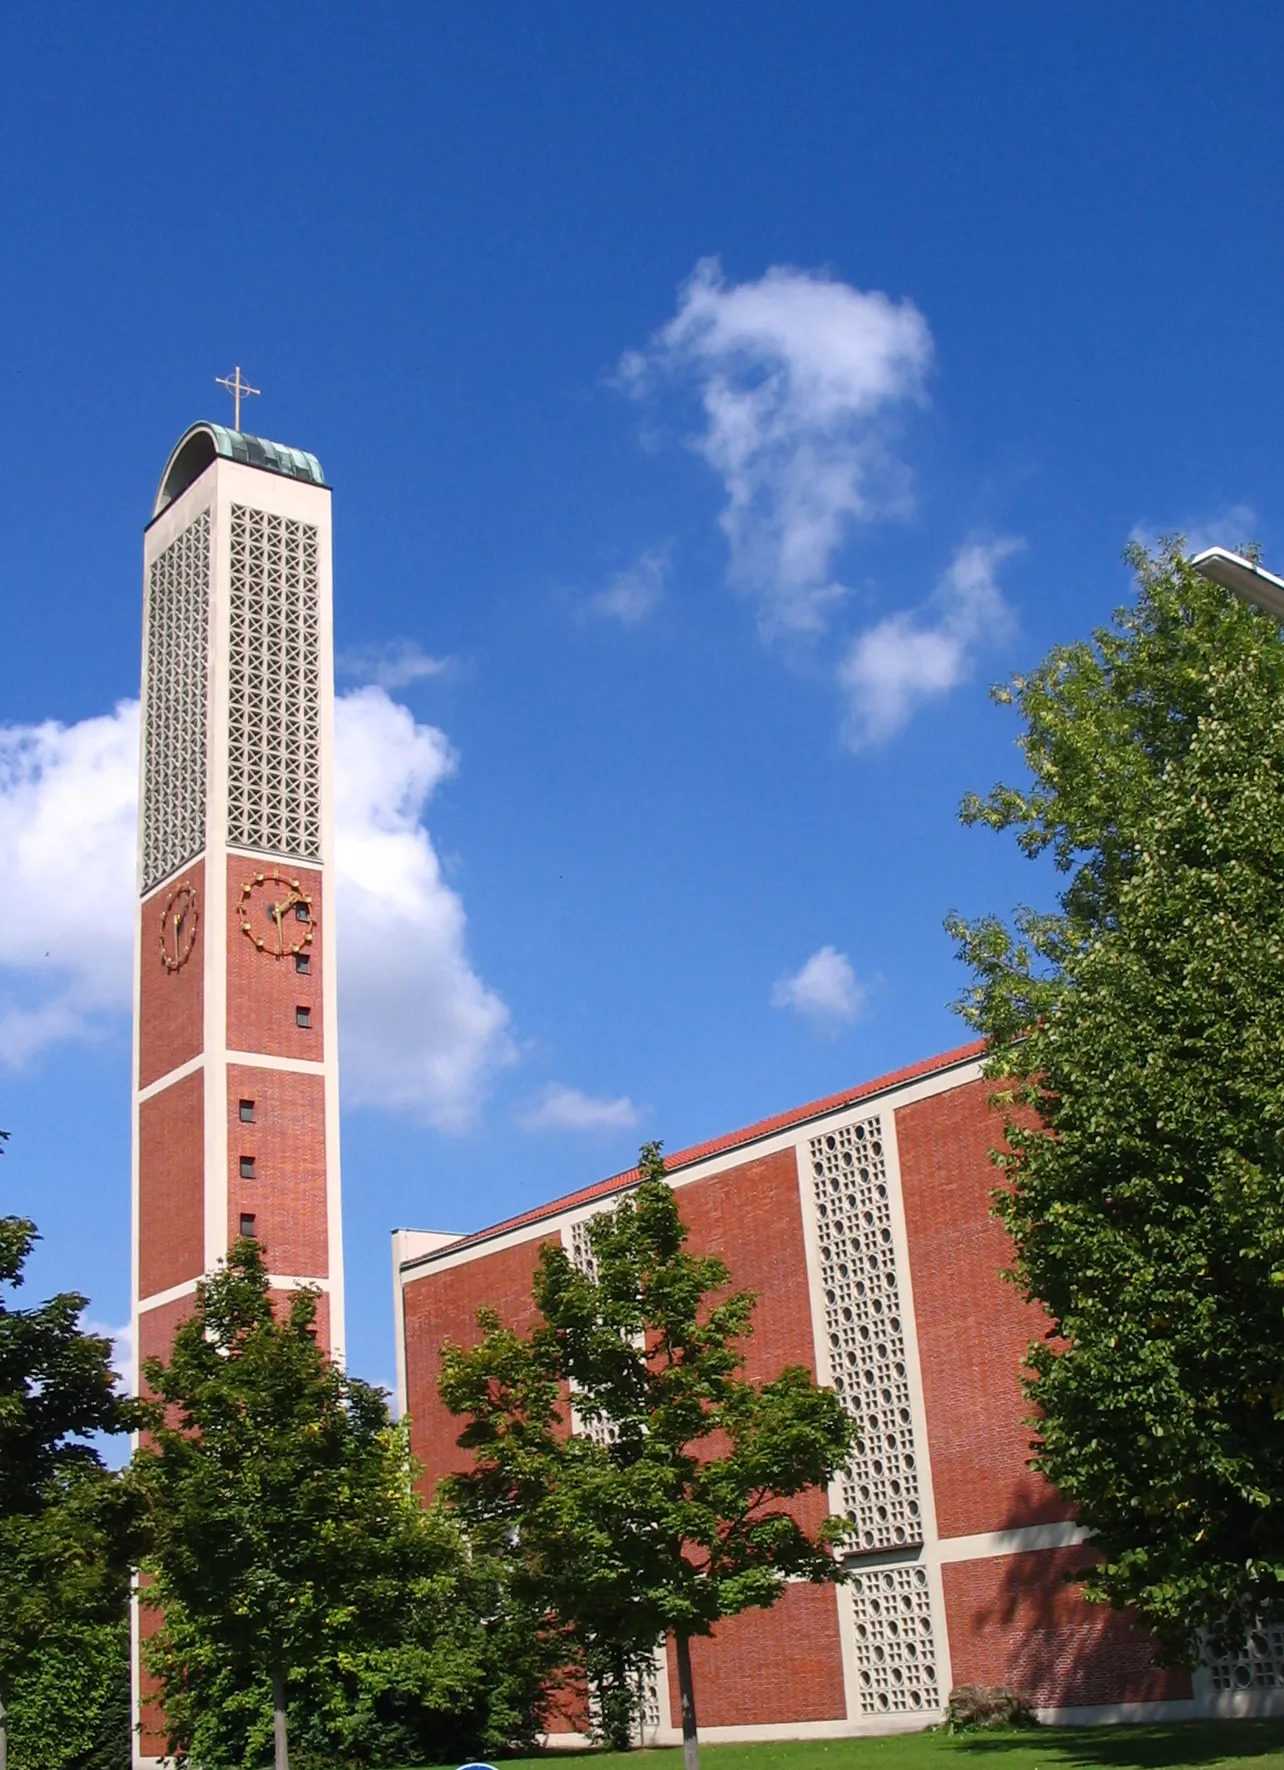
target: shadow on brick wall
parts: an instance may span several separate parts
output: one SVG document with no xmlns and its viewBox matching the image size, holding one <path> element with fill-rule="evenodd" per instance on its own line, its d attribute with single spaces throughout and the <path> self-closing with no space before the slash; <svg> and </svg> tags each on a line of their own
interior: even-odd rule
<svg viewBox="0 0 1284 1770">
<path fill-rule="evenodd" d="M 952 1639 L 958 1639 L 954 1682 L 1009 1686 L 1038 1707 L 1064 1708 L 1189 1699 L 1192 1691 L 1189 1674 L 1155 1666 L 1153 1640 L 1129 1615 L 1086 1602 L 1075 1579 L 1092 1563 L 1092 1550 L 1082 1545 L 951 1564 L 944 1569 Z M 1019 1482 L 1013 1494 L 1012 1514 L 1020 1518 L 1025 1491 Z"/>
</svg>

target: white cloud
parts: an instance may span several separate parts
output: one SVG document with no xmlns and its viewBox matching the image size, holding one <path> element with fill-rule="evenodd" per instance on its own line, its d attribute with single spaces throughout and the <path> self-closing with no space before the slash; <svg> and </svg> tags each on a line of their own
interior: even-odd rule
<svg viewBox="0 0 1284 1770">
<path fill-rule="evenodd" d="M 866 992 L 856 978 L 848 958 L 831 945 L 825 945 L 812 955 L 795 974 L 781 978 L 772 989 L 772 1005 L 777 1008 L 794 1010 L 806 1017 L 819 1031 L 834 1034 L 857 1018 L 863 1005 Z"/>
<path fill-rule="evenodd" d="M 1013 615 L 998 586 L 997 571 L 1001 562 L 1024 544 L 1012 537 L 991 540 L 971 539 L 961 546 L 929 602 L 920 610 L 892 614 L 855 637 L 839 669 L 839 680 L 847 700 L 847 739 L 855 750 L 881 744 L 901 729 L 921 702 L 949 691 L 970 673 L 976 648 L 983 640 L 1000 638 L 1011 629 Z"/>
<path fill-rule="evenodd" d="M 381 689 L 371 686 L 340 698 L 336 704 L 336 838 L 342 1079 L 345 1096 L 352 1102 L 408 1110 L 445 1129 L 462 1129 L 475 1114 L 489 1073 L 512 1058 L 505 1003 L 474 973 L 466 953 L 464 905 L 446 882 L 420 813 L 436 786 L 456 769 L 456 758 L 442 732 L 418 722 Z"/>
<path fill-rule="evenodd" d="M 475 1113 L 491 1070 L 511 1058 L 506 1006 L 476 975 L 467 956 L 465 915 L 459 896 L 445 881 L 421 814 L 433 791 L 457 766 L 446 737 L 372 686 L 341 696 L 336 703 L 336 836 L 342 1072 L 345 1096 L 353 1102 L 407 1110 L 446 1129 L 461 1129 Z M 110 714 L 74 723 L 0 727 L 0 1063 L 18 1064 L 54 1041 L 96 1036 L 129 1005 L 131 991 L 138 744 L 138 704 L 125 701 Z"/>
<path fill-rule="evenodd" d="M 587 609 L 591 613 L 620 621 L 623 625 L 636 625 L 650 615 L 662 597 L 669 564 L 667 549 L 650 549 L 643 552 L 632 566 L 614 575 L 605 591 L 589 599 Z"/>
<path fill-rule="evenodd" d="M 681 292 L 677 312 L 644 352 L 627 352 L 620 365 L 622 383 L 641 395 L 663 371 L 691 380 L 698 388 L 706 423 L 694 445 L 723 481 L 728 499 L 721 520 L 730 546 L 732 578 L 757 598 L 763 632 L 820 632 L 844 589 L 832 580 L 833 558 L 855 522 L 902 511 L 908 506 L 908 474 L 890 447 L 888 419 L 899 406 L 920 400 L 933 349 L 929 328 L 914 303 L 860 290 L 820 273 L 775 265 L 756 281 L 727 285 L 717 259 L 705 259 Z"/>
<path fill-rule="evenodd" d="M 138 756 L 138 704 L 124 701 L 110 713 L 66 726 L 50 720 L 38 725 L 0 727 L 0 977 L 0 1062 L 17 1063 L 52 1039 L 92 1036 L 102 1029 L 104 1016 L 127 1006 L 130 998 Z"/>
<path fill-rule="evenodd" d="M 442 675 L 452 668 L 452 659 L 438 657 L 425 653 L 416 641 L 404 638 L 381 644 L 352 648 L 340 654 L 335 661 L 337 673 L 390 690 L 405 687 L 414 682 Z"/>
<path fill-rule="evenodd" d="M 121 1392 L 129 1394 L 136 1393 L 136 1355 L 134 1329 L 131 1321 L 117 1327 L 86 1319 L 82 1323 L 85 1332 L 107 1338 L 112 1344 L 111 1363 L 117 1377 Z"/>
<path fill-rule="evenodd" d="M 1257 533 L 1259 526 L 1257 514 L 1253 507 L 1245 503 L 1233 503 L 1214 513 L 1190 516 L 1186 521 L 1163 528 L 1146 523 L 1137 523 L 1132 529 L 1129 539 L 1153 550 L 1162 535 L 1176 532 L 1184 536 L 1187 555 L 1192 556 L 1209 547 L 1217 545 L 1241 550 Z"/>
<path fill-rule="evenodd" d="M 639 1117 L 638 1110 L 626 1095 L 612 1099 L 589 1096 L 577 1089 L 551 1082 L 519 1117 L 519 1124 L 528 1131 L 551 1130 L 591 1131 L 606 1129 L 628 1129 L 637 1125 Z"/>
</svg>

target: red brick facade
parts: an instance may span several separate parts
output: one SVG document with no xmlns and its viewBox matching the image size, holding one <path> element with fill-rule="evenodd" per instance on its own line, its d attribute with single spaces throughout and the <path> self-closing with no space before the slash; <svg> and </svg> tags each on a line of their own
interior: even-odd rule
<svg viewBox="0 0 1284 1770">
<path fill-rule="evenodd" d="M 325 912 L 320 872 L 284 862 L 279 866 L 256 856 L 233 854 L 227 860 L 227 1045 L 229 1050 L 316 1061 L 324 1061 L 321 922 Z M 277 957 L 269 950 L 260 951 L 242 930 L 242 888 L 259 874 L 277 870 L 289 879 L 298 879 L 310 901 L 314 938 L 306 950 L 308 972 L 300 974 L 293 956 Z M 266 940 L 272 932 L 263 914 L 264 899 L 253 899 L 251 908 Z M 307 1012 L 309 1025 L 301 1028 L 297 1021 L 300 1008 Z M 297 937 L 302 927 L 296 922 L 289 932 Z"/>
<path fill-rule="evenodd" d="M 139 1064 L 138 1087 L 144 1088 L 201 1053 L 204 1035 L 204 968 L 203 913 L 205 897 L 203 861 L 197 861 L 140 905 L 140 939 Z M 184 963 L 176 970 L 168 969 L 161 960 L 162 919 L 175 893 L 186 885 L 195 890 L 199 911 L 195 942 Z"/>
<path fill-rule="evenodd" d="M 159 1681 L 140 1663 L 140 1725 L 139 1739 L 141 1752 L 148 1757 L 162 1757 L 168 1754 L 168 1741 L 163 1710 L 155 1699 Z M 163 1619 L 159 1611 L 140 1603 L 138 1609 L 138 1629 L 140 1646 L 150 1640 L 160 1629 Z"/>
<path fill-rule="evenodd" d="M 421 1486 L 427 1497 L 445 1475 L 467 1466 L 467 1455 L 454 1443 L 462 1427 L 441 1402 L 437 1390 L 441 1348 L 447 1341 L 468 1347 L 481 1337 L 476 1321 L 477 1307 L 488 1304 L 519 1331 L 525 1331 L 537 1316 L 532 1300 L 532 1284 L 541 1239 L 533 1238 L 518 1247 L 491 1255 L 487 1260 L 483 1288 L 479 1288 L 476 1268 L 471 1264 L 440 1272 L 432 1282 L 410 1287 L 405 1294 L 405 1331 L 408 1383 L 407 1403 L 413 1452 L 423 1466 Z"/>
<path fill-rule="evenodd" d="M 325 1087 L 322 1075 L 229 1064 L 228 1079 L 228 1238 L 237 1238 L 243 1215 L 251 1215 L 270 1271 L 293 1276 L 328 1277 L 328 1231 L 326 1199 Z M 254 1118 L 248 1123 L 241 1118 L 242 1103 L 248 1103 Z M 242 1177 L 242 1160 L 253 1163 L 253 1176 Z"/>
<path fill-rule="evenodd" d="M 140 1179 L 139 1260 L 140 1294 L 147 1298 L 200 1275 L 205 1265 L 204 1220 L 204 1074 L 199 1068 L 139 1105 L 139 1157 Z"/>
<path fill-rule="evenodd" d="M 772 1609 L 744 1612 L 717 1625 L 711 1638 L 691 1641 L 692 1680 L 700 1728 L 754 1726 L 841 1720 L 847 1714 L 836 1595 L 833 1588 L 797 1584 L 788 1587 Z M 681 1728 L 675 1648 L 670 1640 L 667 1647 L 671 1727 Z"/>
<path fill-rule="evenodd" d="M 1013 1686 L 1041 1706 L 1088 1707 L 1128 1702 L 1183 1700 L 1192 1696 L 1189 1674 L 1158 1669 L 1152 1665 L 1153 1642 L 1125 1616 L 1086 1602 L 1065 1577 L 1088 1559 L 1084 1551 L 1066 1548 L 946 1565 L 942 1571 L 955 1683 Z"/>
<path fill-rule="evenodd" d="M 1020 1387 L 1027 1346 L 1044 1334 L 1047 1319 L 1001 1276 L 1011 1263 L 1011 1248 L 1003 1228 L 990 1211 L 990 1194 L 1000 1179 L 989 1153 L 1001 1139 L 1001 1126 L 987 1102 L 994 1085 L 980 1079 L 897 1110 L 896 1127 L 938 1526 L 942 1538 L 1005 1530 L 1069 1517 L 1068 1509 L 1053 1488 L 1026 1468 L 1031 1433 L 1024 1421 L 1030 1410 Z"/>
<path fill-rule="evenodd" d="M 758 1293 L 755 1328 L 745 1347 L 747 1374 L 764 1381 L 792 1363 L 818 1373 L 817 1326 L 827 1307 L 818 1263 L 809 1264 L 808 1213 L 818 1211 L 808 1139 L 877 1110 L 893 1133 L 904 1223 L 901 1287 L 913 1294 L 906 1348 L 922 1398 L 918 1443 L 929 1513 L 921 1549 L 869 1553 L 857 1565 L 877 1575 L 857 1607 L 832 1588 L 789 1586 L 775 1607 L 728 1620 L 691 1650 L 701 1728 L 861 1731 L 925 1723 L 949 1692 L 944 1680 L 1011 1685 L 1044 1709 L 1108 1709 L 1121 1704 L 1190 1701 L 1190 1679 L 1153 1668 L 1149 1639 L 1127 1620 L 1085 1603 L 1064 1575 L 1081 1561 L 1069 1507 L 1027 1467 L 1031 1434 L 1021 1379 L 1028 1344 L 1043 1333 L 1044 1319 L 1003 1277 L 1011 1253 L 989 1197 L 999 1178 L 989 1155 L 1003 1133 L 971 1048 L 917 1069 L 669 1159 L 692 1250 L 719 1254 L 735 1286 Z M 541 1240 L 570 1234 L 568 1225 L 599 1199 L 603 1208 L 637 1178 L 632 1172 L 407 1262 L 401 1271 L 406 1397 L 427 1490 L 458 1464 L 457 1425 L 435 1396 L 441 1344 L 476 1340 L 475 1310 L 485 1303 L 520 1330 L 532 1321 L 531 1280 Z M 898 1704 L 896 1685 L 876 1682 L 880 1657 L 908 1652 L 906 1682 L 928 1692 Z M 667 1728 L 678 1728 L 676 1668 L 669 1643 Z M 798 1509 L 810 1526 L 826 1513 L 829 1496 L 813 1493 Z M 937 1683 L 919 1671 L 933 1657 L 941 1662 Z"/>
<path fill-rule="evenodd" d="M 140 1314 L 137 1354 L 140 1373 L 147 1359 L 154 1358 L 168 1359 L 174 1335 L 182 1321 L 193 1312 L 194 1300 L 191 1293 L 145 1311 Z"/>
</svg>

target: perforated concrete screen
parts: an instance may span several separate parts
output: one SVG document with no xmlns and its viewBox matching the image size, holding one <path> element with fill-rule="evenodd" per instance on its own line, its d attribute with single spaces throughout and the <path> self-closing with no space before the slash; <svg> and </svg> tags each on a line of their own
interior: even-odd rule
<svg viewBox="0 0 1284 1770">
<path fill-rule="evenodd" d="M 833 1388 L 860 1424 L 863 1442 L 842 1482 L 843 1508 L 857 1525 L 859 1547 L 864 1551 L 910 1547 L 923 1542 L 917 1455 L 911 1412 L 906 1352 L 881 1121 L 874 1116 L 811 1139 L 809 1150 Z"/>
<path fill-rule="evenodd" d="M 144 893 L 201 851 L 205 840 L 210 552 L 210 518 L 207 510 L 197 517 L 152 563 L 148 572 L 143 733 L 142 886 Z"/>
<path fill-rule="evenodd" d="M 590 1225 L 601 1213 L 596 1213 L 593 1217 L 581 1219 L 573 1223 L 563 1238 L 571 1261 L 595 1283 L 598 1278 L 598 1270 L 590 1239 Z M 603 1445 L 613 1444 L 619 1437 L 619 1429 L 614 1423 L 603 1419 L 584 1419 L 573 1401 L 577 1388 L 572 1384 L 572 1430 Z"/>
<path fill-rule="evenodd" d="M 941 1704 L 936 1664 L 928 1575 L 924 1569 L 911 1564 L 860 1571 L 848 1586 L 855 1622 L 857 1678 L 861 1715 L 898 1714 L 937 1710 Z"/>
<path fill-rule="evenodd" d="M 1206 1662 L 1212 1689 L 1219 1693 L 1271 1690 L 1284 1690 L 1284 1624 L 1253 1630 L 1241 1654 Z"/>
<path fill-rule="evenodd" d="M 570 1258 L 577 1267 L 596 1283 L 598 1277 L 596 1260 L 593 1253 L 589 1231 L 592 1218 L 585 1218 L 573 1223 L 570 1228 Z"/>
<path fill-rule="evenodd" d="M 321 858 L 319 549 L 317 527 L 236 504 L 231 509 L 230 563 L 228 844 L 303 859 Z"/>
</svg>

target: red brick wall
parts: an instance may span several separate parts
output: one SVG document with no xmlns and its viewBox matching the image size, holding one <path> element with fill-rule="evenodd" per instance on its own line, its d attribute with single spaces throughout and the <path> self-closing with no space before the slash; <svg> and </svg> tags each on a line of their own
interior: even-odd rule
<svg viewBox="0 0 1284 1770">
<path fill-rule="evenodd" d="M 727 1263 L 733 1286 L 758 1292 L 754 1333 L 746 1344 L 746 1373 L 755 1381 L 771 1379 L 787 1364 L 799 1364 L 816 1373 L 796 1158 L 789 1150 L 751 1161 L 681 1188 L 678 1197 L 692 1252 L 717 1254 Z M 836 1598 L 830 1589 L 791 1585 L 772 1612 L 750 1612 L 720 1625 L 713 1639 L 691 1645 L 700 1719 L 706 1725 L 827 1719 L 844 1716 L 845 1704 Z M 404 1291 L 408 1396 L 413 1449 L 425 1467 L 424 1491 L 466 1460 L 454 1444 L 460 1427 L 435 1395 L 440 1346 L 447 1338 L 466 1345 L 476 1342 L 475 1308 L 487 1302 L 520 1331 L 534 1318 L 531 1285 L 540 1243 L 536 1239 L 409 1282 Z M 812 1528 L 827 1513 L 826 1497 L 819 1493 L 794 1503 L 798 1515 Z M 552 1723 L 555 1729 L 581 1724 L 570 1716 Z"/>
<path fill-rule="evenodd" d="M 1065 1574 L 1085 1563 L 1085 1550 L 1071 1548 L 945 1565 L 942 1570 L 954 1684 L 1009 1685 L 1039 1706 L 1059 1707 L 1186 1699 L 1191 1695 L 1190 1678 L 1185 1672 L 1159 1670 L 1150 1664 L 1153 1642 L 1127 1616 L 1085 1602 L 1075 1587 L 1065 1583 Z"/>
<path fill-rule="evenodd" d="M 199 1054 L 203 1043 L 204 943 L 204 863 L 199 860 L 140 906 L 139 1088 L 144 1087 Z M 186 961 L 177 972 L 168 971 L 161 960 L 160 941 L 162 915 L 175 887 L 191 883 L 196 893 L 199 916 L 196 941 Z"/>
<path fill-rule="evenodd" d="M 228 857 L 227 963 L 227 1045 L 232 1050 L 316 1060 L 323 1060 L 321 920 L 325 912 L 320 871 L 250 856 L 234 855 Z M 259 952 L 241 929 L 241 893 L 243 885 L 259 874 L 276 870 L 288 879 L 297 878 L 310 898 L 315 938 L 307 949 L 311 967 L 307 976 L 297 974 L 293 957 L 275 958 L 270 951 Z M 263 894 L 256 894 L 251 913 L 261 922 L 264 939 L 271 934 L 271 925 L 263 916 Z M 296 1026 L 296 1007 L 310 1008 L 310 1028 Z"/>
<path fill-rule="evenodd" d="M 144 1656 L 140 1654 L 143 1662 L 140 1666 L 140 1715 L 141 1725 L 139 1750 L 143 1756 L 161 1757 L 167 1754 L 168 1742 L 164 1712 L 156 1698 L 159 1687 L 158 1680 L 147 1670 Z M 150 1608 L 140 1603 L 138 1616 L 140 1647 L 145 1649 L 145 1644 L 161 1629 L 163 1618 L 159 1610 Z M 145 1584 L 147 1575 L 140 1577 Z"/>
<path fill-rule="evenodd" d="M 189 1294 L 152 1309 L 143 1311 L 139 1317 L 139 1343 L 137 1351 L 140 1376 L 144 1360 L 155 1357 L 167 1360 L 175 1332 L 182 1321 L 194 1310 L 194 1296 Z M 140 1384 L 141 1391 L 147 1393 L 146 1384 Z"/>
<path fill-rule="evenodd" d="M 1000 1178 L 988 1154 L 1003 1138 L 1000 1118 L 986 1103 L 994 1084 L 979 1080 L 899 1109 L 895 1116 L 938 1528 L 942 1537 L 997 1531 L 1068 1517 L 1069 1509 L 1051 1486 L 1026 1468 L 1031 1433 L 1023 1422 L 1031 1410 L 1019 1387 L 1027 1344 L 1043 1334 L 1047 1319 L 1000 1276 L 1012 1259 L 1006 1232 L 990 1213 L 989 1195 Z"/>
<path fill-rule="evenodd" d="M 505 1323 L 523 1333 L 537 1317 L 531 1290 L 539 1249 L 546 1237 L 537 1237 L 512 1247 L 486 1253 L 454 1268 L 434 1270 L 404 1286 L 403 1297 L 406 1348 L 407 1398 L 413 1452 L 424 1467 L 420 1485 L 427 1498 L 444 1475 L 467 1467 L 468 1457 L 455 1444 L 463 1425 L 445 1407 L 437 1393 L 441 1346 L 448 1340 L 469 1347 L 482 1338 L 475 1319 L 478 1306 L 493 1306 Z"/>
<path fill-rule="evenodd" d="M 749 1161 L 681 1187 L 677 1195 L 691 1252 L 717 1254 L 727 1265 L 733 1287 L 757 1292 L 753 1332 L 745 1345 L 745 1373 L 752 1381 L 770 1381 L 788 1364 L 802 1365 L 816 1376 L 814 1342 L 796 1154 L 792 1148 Z M 836 1599 L 832 1589 L 790 1585 L 772 1611 L 752 1611 L 721 1623 L 711 1638 L 691 1642 L 698 1720 L 708 1726 L 842 1718 L 845 1703 Z M 808 1529 L 814 1529 L 828 1513 L 827 1495 L 820 1491 L 792 1501 L 789 1508 Z M 677 1704 L 677 1673 L 670 1643 L 671 1700 Z M 673 1725 L 681 1725 L 675 1705 Z"/>
<path fill-rule="evenodd" d="M 745 1344 L 747 1378 L 759 1382 L 773 1379 L 787 1365 L 800 1364 L 816 1375 L 813 1333 L 796 1154 L 792 1148 L 745 1163 L 679 1188 L 678 1207 L 690 1233 L 687 1246 L 691 1252 L 717 1254 L 727 1264 L 733 1288 L 754 1290 L 758 1296 L 753 1333 Z M 828 1514 L 827 1496 L 817 1492 L 793 1503 L 790 1509 L 811 1529 Z"/>
<path fill-rule="evenodd" d="M 688 1251 L 718 1255 L 728 1265 L 732 1288 L 754 1290 L 759 1298 L 752 1337 L 746 1343 L 746 1375 L 757 1382 L 774 1378 L 786 1364 L 804 1365 L 815 1377 L 815 1357 L 796 1155 L 789 1149 L 735 1166 L 677 1189 L 678 1208 L 689 1230 Z"/>
<path fill-rule="evenodd" d="M 242 1211 L 255 1215 L 255 1232 L 263 1244 L 269 1269 L 276 1273 L 310 1277 L 328 1277 L 325 1121 L 325 1088 L 323 1076 L 228 1065 L 228 1240 L 238 1237 Z M 255 1122 L 240 1123 L 239 1104 L 242 1098 L 254 1100 Z M 240 1178 L 241 1156 L 253 1157 L 256 1167 L 253 1179 Z"/>
<path fill-rule="evenodd" d="M 140 1295 L 145 1298 L 200 1274 L 204 1265 L 203 1105 L 204 1073 L 199 1069 L 141 1103 L 139 1110 L 139 1179 Z"/>
<path fill-rule="evenodd" d="M 771 1610 L 750 1610 L 717 1625 L 711 1638 L 691 1641 L 692 1672 L 698 1724 L 702 1727 L 783 1723 L 843 1719 L 846 1711 L 836 1593 L 832 1587 L 791 1584 Z M 667 1648 L 671 1725 L 681 1727 L 676 1652 L 671 1640 Z"/>
<path fill-rule="evenodd" d="M 329 1292 L 322 1291 L 315 1297 L 315 1336 L 317 1343 L 327 1351 L 331 1349 L 329 1299 Z M 283 1323 L 288 1317 L 296 1292 L 292 1289 L 273 1289 L 269 1292 L 275 1319 Z"/>
<path fill-rule="evenodd" d="M 316 1299 L 316 1323 L 317 1337 L 319 1344 L 328 1350 L 332 1348 L 330 1320 L 330 1299 L 328 1293 L 322 1292 Z"/>
<path fill-rule="evenodd" d="M 138 1332 L 139 1393 L 146 1395 L 152 1393 L 141 1374 L 144 1361 L 153 1357 L 167 1360 L 178 1325 L 193 1311 L 194 1297 L 190 1294 L 140 1314 Z M 140 1717 L 142 1725 L 142 1753 L 151 1756 L 162 1756 L 166 1750 L 165 1721 L 163 1711 L 155 1698 L 159 1683 L 142 1664 L 140 1668 Z M 162 1622 L 160 1612 L 140 1604 L 138 1613 L 140 1642 L 145 1643 L 158 1631 Z M 178 1425 L 177 1409 L 168 1410 L 171 1425 Z M 146 1585 L 148 1576 L 142 1575 L 142 1583 Z"/>
</svg>

